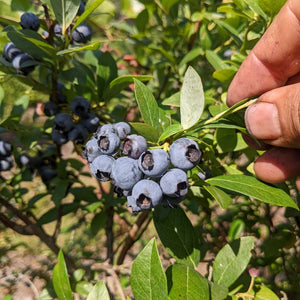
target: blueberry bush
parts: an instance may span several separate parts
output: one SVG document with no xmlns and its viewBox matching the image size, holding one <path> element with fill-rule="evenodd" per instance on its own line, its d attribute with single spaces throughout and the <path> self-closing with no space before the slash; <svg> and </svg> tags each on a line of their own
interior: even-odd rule
<svg viewBox="0 0 300 300">
<path fill-rule="evenodd" d="M 260 152 L 249 148 L 241 136 L 247 133 L 243 119 L 244 109 L 257 100 L 247 99 L 229 109 L 225 103 L 228 85 L 244 59 L 268 27 L 285 1 L 257 0 L 137 0 L 114 1 L 104 0 L 0 0 L 0 214 L 1 232 L 25 237 L 20 245 L 11 238 L 0 244 L 0 250 L 3 255 L 26 244 L 30 249 L 31 239 L 38 238 L 39 249 L 32 250 L 37 254 L 48 249 L 49 266 L 45 284 L 35 299 L 198 299 L 218 300 L 227 299 L 299 299 L 300 219 L 298 204 L 299 197 L 294 180 L 274 185 L 266 184 L 255 177 L 252 166 Z M 14 290 L 7 279 L 4 299 L 13 299 Z M 0 259 L 2 267 L 10 262 Z"/>
</svg>

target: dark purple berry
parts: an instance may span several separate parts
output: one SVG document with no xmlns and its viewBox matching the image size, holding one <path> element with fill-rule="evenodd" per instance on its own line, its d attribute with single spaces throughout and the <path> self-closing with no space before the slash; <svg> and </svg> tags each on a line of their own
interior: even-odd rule
<svg viewBox="0 0 300 300">
<path fill-rule="evenodd" d="M 111 174 L 112 166 L 115 160 L 113 157 L 106 155 L 101 155 L 97 157 L 96 157 L 90 165 L 91 172 L 98 180 L 103 181 L 109 181 L 110 179 Z"/>
<path fill-rule="evenodd" d="M 147 210 L 158 205 L 160 202 L 162 198 L 163 194 L 159 184 L 151 180 L 144 179 L 139 181 L 133 186 L 131 195 L 126 198 L 128 202 L 127 206 L 132 207 L 132 213 L 136 213 L 140 211 Z"/>
<path fill-rule="evenodd" d="M 171 161 L 174 167 L 179 168 L 183 170 L 189 170 L 196 166 L 200 161 L 202 153 L 201 152 L 197 143 L 194 141 L 188 138 L 180 138 L 172 143 L 170 147 L 169 153 Z"/>
<path fill-rule="evenodd" d="M 154 149 L 152 150 L 148 150 L 140 155 L 138 162 L 140 170 L 146 175 L 150 177 L 160 177 L 168 170 L 170 162 L 170 159 L 168 153 L 162 149 Z"/>
<path fill-rule="evenodd" d="M 146 151 L 147 149 L 147 144 L 146 140 L 143 136 L 134 134 L 133 134 L 126 137 L 122 145 L 122 150 L 123 154 L 128 156 L 129 157 L 134 159 L 138 159 L 142 153 Z"/>
<path fill-rule="evenodd" d="M 99 136 L 98 141 L 98 145 L 100 149 L 100 151 L 104 154 L 112 155 L 116 153 L 118 151 L 120 144 L 120 140 L 118 136 L 114 133 L 110 133 L 103 135 Z"/>
<path fill-rule="evenodd" d="M 52 131 L 51 135 L 52 139 L 52 140 L 55 144 L 60 145 L 67 143 L 69 141 L 67 133 L 60 131 L 54 128 Z"/>
<path fill-rule="evenodd" d="M 92 31 L 91 27 L 86 24 L 83 23 L 76 27 L 72 34 L 72 38 L 75 42 L 80 43 L 86 43 L 91 40 L 92 35 Z"/>
<path fill-rule="evenodd" d="M 54 128 L 58 131 L 63 132 L 65 133 L 70 131 L 73 127 L 73 123 L 72 118 L 69 114 L 65 113 L 59 113 L 55 115 L 54 120 Z"/>
<path fill-rule="evenodd" d="M 10 170 L 13 166 L 13 161 L 12 157 L 8 156 L 6 157 L 0 158 L 0 171 L 6 171 Z"/>
<path fill-rule="evenodd" d="M 76 96 L 71 102 L 70 107 L 71 105 L 71 110 L 76 116 L 83 117 L 87 116 L 88 113 L 90 108 L 90 104 L 89 100 L 84 97 L 80 96 Z"/>
<path fill-rule="evenodd" d="M 1 140 L 0 141 L 0 157 L 3 156 L 1 157 L 6 157 L 11 155 L 12 153 L 12 145 L 9 143 L 5 141 Z"/>
<path fill-rule="evenodd" d="M 80 124 L 76 124 L 78 125 L 75 125 L 72 130 L 68 132 L 68 139 L 72 141 L 76 144 L 84 144 L 87 138 L 88 138 L 88 134 L 89 134 L 87 129 L 82 125 Z"/>
<path fill-rule="evenodd" d="M 102 153 L 98 145 L 98 141 L 97 139 L 93 137 L 85 144 L 87 145 L 82 146 L 83 151 L 82 153 L 82 157 L 88 160 L 89 164 L 90 163 L 97 157 L 102 154 Z"/>
<path fill-rule="evenodd" d="M 112 166 L 111 176 L 115 185 L 116 186 L 123 190 L 127 191 L 131 190 L 134 185 L 141 179 L 142 173 L 139 169 L 138 166 L 137 161 L 131 158 L 127 157 L 121 157 L 117 159 L 116 159 Z"/>
<path fill-rule="evenodd" d="M 121 140 L 125 139 L 131 132 L 131 129 L 129 124 L 125 122 L 119 122 L 114 124 L 113 123 L 113 128 L 114 128 L 118 135 Z"/>
<path fill-rule="evenodd" d="M 15 46 L 11 41 L 4 46 L 3 55 L 5 59 L 9 62 L 13 62 L 12 61 L 17 55 L 22 54 L 22 51 Z"/>
<path fill-rule="evenodd" d="M 99 122 L 100 120 L 98 116 L 94 114 L 90 113 L 88 113 L 88 115 L 83 118 L 82 118 L 81 122 L 83 126 L 87 129 L 89 133 L 95 132 L 96 130 L 99 126 Z"/>
<path fill-rule="evenodd" d="M 33 13 L 28 12 L 24 12 L 21 17 L 20 24 L 21 25 L 23 29 L 29 29 L 35 31 L 36 31 L 39 29 L 40 25 L 40 21 L 38 17 Z"/>
<path fill-rule="evenodd" d="M 55 103 L 51 101 L 49 101 L 45 103 L 43 108 L 45 115 L 49 117 L 52 116 L 56 115 L 59 111 L 59 106 Z"/>
<path fill-rule="evenodd" d="M 36 65 L 36 61 L 29 55 L 25 53 L 22 53 L 18 55 L 12 60 L 12 64 L 13 66 L 17 71 L 17 72 L 24 75 L 28 75 L 29 73 L 33 71 Z"/>
<path fill-rule="evenodd" d="M 164 174 L 160 180 L 160 185 L 162 190 L 165 195 L 172 197 L 179 197 L 184 196 L 187 194 L 189 186 L 188 181 L 187 175 L 183 170 L 176 168 L 172 168 L 174 169 L 170 169 L 165 175 Z"/>
</svg>

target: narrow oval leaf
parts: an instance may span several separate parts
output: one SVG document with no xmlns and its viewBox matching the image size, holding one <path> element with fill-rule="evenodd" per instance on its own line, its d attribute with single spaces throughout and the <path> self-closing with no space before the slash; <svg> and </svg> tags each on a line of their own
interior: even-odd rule
<svg viewBox="0 0 300 300">
<path fill-rule="evenodd" d="M 246 268 L 250 260 L 251 256 L 251 251 L 254 246 L 254 241 L 253 237 L 249 236 L 247 237 L 243 237 L 239 239 L 235 240 L 231 243 L 223 247 L 218 253 L 215 259 L 213 266 L 213 281 L 217 283 L 226 287 L 229 287 L 236 281 Z"/>
<path fill-rule="evenodd" d="M 180 299 L 197 300 L 201 299 L 202 300 L 210 300 L 209 289 L 209 283 L 207 279 L 199 274 L 198 272 L 187 266 L 182 265 L 178 264 L 174 264 L 168 268 L 166 272 L 168 284 L 169 298 L 171 300 Z"/>
<path fill-rule="evenodd" d="M 158 140 L 158 136 L 159 138 L 158 132 L 155 128 L 150 125 L 145 123 L 131 122 L 130 124 L 136 132 L 140 135 L 144 136 L 144 138 L 148 141 L 154 142 L 155 144 Z"/>
<path fill-rule="evenodd" d="M 184 77 L 183 83 L 180 94 L 180 108 L 181 124 L 184 129 L 188 129 L 198 122 L 202 114 L 204 107 L 205 100 L 203 88 L 201 79 L 197 72 L 190 66 L 187 70 Z"/>
<path fill-rule="evenodd" d="M 255 296 L 254 300 L 279 300 L 279 297 L 271 290 L 265 286 L 261 286 L 260 290 L 255 294 Z"/>
<path fill-rule="evenodd" d="M 206 185 L 202 186 L 207 190 L 210 195 L 216 200 L 222 209 L 226 209 L 232 202 L 232 198 L 226 193 L 222 190 L 214 186 L 208 186 L 210 185 L 204 186 Z"/>
<path fill-rule="evenodd" d="M 53 283 L 54 289 L 59 299 L 60 300 L 73 300 L 72 292 L 69 279 L 66 265 L 64 257 L 62 250 L 61 249 L 58 255 L 58 262 L 55 266 L 53 270 Z"/>
<path fill-rule="evenodd" d="M 94 300 L 98 299 L 105 300 L 110 300 L 110 297 L 108 291 L 104 282 L 100 281 L 93 287 L 88 296 L 86 300 Z"/>
<path fill-rule="evenodd" d="M 121 91 L 134 82 L 134 78 L 137 79 L 142 82 L 150 80 L 153 76 L 145 75 L 124 75 L 126 76 L 121 76 L 116 78 L 112 81 L 111 81 L 109 85 L 104 92 L 103 95 L 104 100 L 108 100 L 119 94 Z"/>
<path fill-rule="evenodd" d="M 86 7 L 85 10 L 82 15 L 78 18 L 75 24 L 72 28 L 72 33 L 76 28 L 78 26 L 92 13 L 104 0 L 96 0 L 92 2 L 92 4 Z"/>
<path fill-rule="evenodd" d="M 139 254 L 134 261 L 132 266 L 131 277 L 131 284 L 133 295 L 136 300 L 151 300 L 151 299 L 155 300 L 159 299 L 164 300 L 168 298 L 167 291 L 167 282 L 165 274 L 163 270 L 162 266 L 157 249 L 154 237 L 145 247 Z"/>
<path fill-rule="evenodd" d="M 62 27 L 62 32 L 66 32 L 65 31 L 69 26 L 77 14 L 80 3 L 80 0 L 50 0 L 51 2 L 52 8 L 55 15 L 56 19 L 58 22 Z"/>
<path fill-rule="evenodd" d="M 134 78 L 135 90 L 135 95 L 139 108 L 142 117 L 145 123 L 146 123 L 156 128 L 158 128 L 159 124 L 158 111 L 158 106 L 156 101 L 153 95 L 149 89 L 140 81 Z"/>
<path fill-rule="evenodd" d="M 80 47 L 75 47 L 63 50 L 57 52 L 56 55 L 64 55 L 73 53 L 85 50 L 95 50 L 99 49 L 100 43 L 101 42 L 97 41 L 90 44 Z"/>
<path fill-rule="evenodd" d="M 280 206 L 291 207 L 299 210 L 298 206 L 295 203 L 288 194 L 286 194 L 283 190 L 268 185 L 251 176 L 243 175 L 237 175 L 224 175 L 211 178 L 206 181 L 210 184 L 213 185 L 251 197 L 266 203 L 275 205 Z"/>
<path fill-rule="evenodd" d="M 161 241 L 166 249 L 178 262 L 194 268 L 198 265 L 200 258 L 200 253 L 198 240 L 195 233 L 194 229 L 190 221 L 183 210 L 179 206 L 175 209 L 168 209 L 161 207 L 156 207 L 153 214 L 153 218 L 156 230 L 158 234 Z"/>
<path fill-rule="evenodd" d="M 163 141 L 169 137 L 181 131 L 182 131 L 183 128 L 182 128 L 181 124 L 173 124 L 169 126 L 168 126 L 164 132 L 163 132 L 159 138 L 159 141 Z"/>
</svg>

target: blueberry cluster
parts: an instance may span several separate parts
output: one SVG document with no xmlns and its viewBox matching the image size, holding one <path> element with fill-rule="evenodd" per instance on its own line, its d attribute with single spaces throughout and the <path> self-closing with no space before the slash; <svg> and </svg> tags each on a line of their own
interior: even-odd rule
<svg viewBox="0 0 300 300">
<path fill-rule="evenodd" d="M 70 104 L 71 110 L 73 114 L 79 121 L 76 123 L 73 122 L 72 116 L 68 114 L 63 112 L 59 112 L 59 106 L 51 101 L 47 102 L 44 107 L 44 111 L 46 115 L 50 116 L 54 115 L 53 126 L 52 133 L 51 134 L 53 142 L 59 145 L 65 144 L 69 141 L 72 141 L 76 144 L 84 144 L 90 133 L 95 132 L 99 125 L 99 117 L 96 115 L 90 112 L 90 104 L 89 100 L 81 96 L 77 96 L 72 100 Z"/>
<path fill-rule="evenodd" d="M 16 70 L 19 74 L 27 75 L 34 70 L 35 66 L 37 65 L 37 61 L 33 57 L 26 53 L 24 53 L 19 49 L 18 49 L 14 43 L 10 42 L 4 46 L 3 55 L 6 60 L 7 61 L 12 64 L 12 65 Z M 40 20 L 34 13 L 26 12 L 21 15 L 20 24 L 22 28 L 34 31 L 38 30 L 40 26 Z"/>
<path fill-rule="evenodd" d="M 168 152 L 160 148 L 154 149 L 148 149 L 146 140 L 143 136 L 135 134 L 131 134 L 131 129 L 128 123 L 123 122 L 112 124 L 106 124 L 98 128 L 96 132 L 83 148 L 82 156 L 88 161 L 92 175 L 100 181 L 106 181 L 111 180 L 115 187 L 115 191 L 118 195 L 127 197 L 127 206 L 132 208 L 134 214 L 154 207 L 161 203 L 171 207 L 175 207 L 181 202 L 188 191 L 189 185 L 186 171 L 195 167 L 200 161 L 202 154 L 197 143 L 189 138 L 180 138 L 171 144 Z"/>
<path fill-rule="evenodd" d="M 13 166 L 12 147 L 13 146 L 9 143 L 1 139 L 0 140 L 0 171 L 6 171 L 10 170 Z"/>
<path fill-rule="evenodd" d="M 50 181 L 57 176 L 56 150 L 54 146 L 52 145 L 42 151 L 39 151 L 36 156 L 32 156 L 26 153 L 22 153 L 17 157 L 16 162 L 20 168 L 24 168 L 31 173 L 31 177 L 32 176 L 37 173 L 40 175 L 43 182 L 49 188 Z"/>
</svg>

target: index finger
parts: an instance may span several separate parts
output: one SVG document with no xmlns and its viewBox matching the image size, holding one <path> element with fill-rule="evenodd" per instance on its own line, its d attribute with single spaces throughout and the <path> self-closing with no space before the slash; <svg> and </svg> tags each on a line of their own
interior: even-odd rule
<svg viewBox="0 0 300 300">
<path fill-rule="evenodd" d="M 231 106 L 243 99 L 261 94 L 272 89 L 282 86 L 286 83 L 288 79 L 300 71 L 300 0 L 288 0 L 282 8 L 272 23 L 263 36 L 251 51 L 241 66 L 230 85 L 227 96 L 227 104 Z"/>
</svg>

